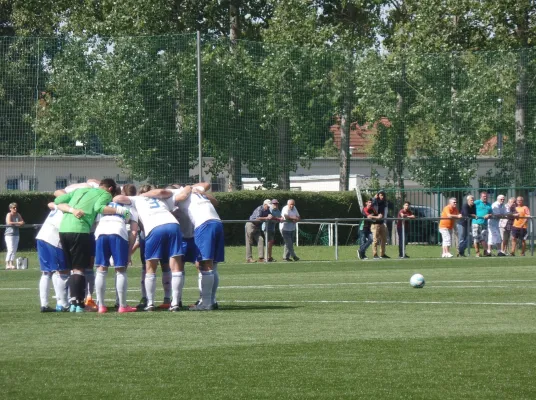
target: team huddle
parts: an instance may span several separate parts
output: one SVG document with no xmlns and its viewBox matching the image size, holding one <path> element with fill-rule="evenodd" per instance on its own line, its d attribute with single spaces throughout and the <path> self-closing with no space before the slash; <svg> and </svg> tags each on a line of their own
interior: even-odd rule
<svg viewBox="0 0 536 400">
<path fill-rule="evenodd" d="M 200 299 L 188 309 L 195 311 L 217 310 L 216 292 L 219 284 L 218 263 L 224 261 L 224 242 L 223 225 L 215 209 L 216 199 L 206 192 L 210 187 L 210 183 L 201 183 L 191 186 L 173 185 L 165 189 L 154 189 L 148 185 L 142 186 L 138 194 L 135 185 L 126 185 L 119 189 L 113 179 L 91 180 L 55 192 L 56 200 L 48 205 L 51 210 L 36 238 L 38 255 L 42 273 L 39 288 L 42 312 L 63 311 L 77 312 L 90 311 L 107 312 L 105 294 L 108 269 L 112 267 L 115 271 L 116 307 L 118 312 L 153 311 L 160 307 L 176 313 L 182 309 L 182 293 L 184 285 L 184 267 L 186 262 L 195 263 L 198 269 Z M 139 247 L 143 266 L 141 284 L 142 299 L 135 308 L 127 304 L 127 267 L 131 263 L 130 256 Z M 156 283 L 156 272 L 159 264 L 161 268 L 164 293 L 164 302 L 157 307 L 155 303 Z M 48 306 L 48 295 L 51 280 L 58 301 L 55 309 Z M 91 295 L 96 291 L 96 303 Z"/>
</svg>

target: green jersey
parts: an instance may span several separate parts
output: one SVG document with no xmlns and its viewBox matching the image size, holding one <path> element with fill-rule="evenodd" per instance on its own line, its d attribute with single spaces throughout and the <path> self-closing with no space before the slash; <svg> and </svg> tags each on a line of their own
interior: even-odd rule
<svg viewBox="0 0 536 400">
<path fill-rule="evenodd" d="M 62 204 L 66 203 L 73 208 L 82 210 L 85 215 L 81 218 L 76 218 L 72 213 L 65 213 L 62 220 L 59 231 L 61 233 L 90 233 L 91 228 L 98 214 L 103 212 L 102 211 L 112 199 L 111 193 L 99 188 L 84 188 L 78 189 L 70 193 L 65 194 L 55 199 L 55 204 Z"/>
</svg>

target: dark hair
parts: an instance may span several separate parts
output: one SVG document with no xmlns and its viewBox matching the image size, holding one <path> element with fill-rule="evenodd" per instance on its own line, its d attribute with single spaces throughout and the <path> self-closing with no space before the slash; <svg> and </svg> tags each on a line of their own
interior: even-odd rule
<svg viewBox="0 0 536 400">
<path fill-rule="evenodd" d="M 410 201 L 406 201 L 402 204 L 405 205 L 406 204 L 411 205 Z"/>
<path fill-rule="evenodd" d="M 151 185 L 147 184 L 141 186 L 138 192 L 138 194 L 142 194 L 147 192 L 153 189 L 153 187 Z"/>
<path fill-rule="evenodd" d="M 101 180 L 99 186 L 106 188 L 107 190 L 111 188 L 113 190 L 109 191 L 112 193 L 116 193 L 117 187 L 116 182 L 111 178 L 106 178 Z"/>
<path fill-rule="evenodd" d="M 135 185 L 131 184 L 127 184 L 123 186 L 122 191 L 124 195 L 129 196 L 136 196 L 137 191 Z"/>
</svg>

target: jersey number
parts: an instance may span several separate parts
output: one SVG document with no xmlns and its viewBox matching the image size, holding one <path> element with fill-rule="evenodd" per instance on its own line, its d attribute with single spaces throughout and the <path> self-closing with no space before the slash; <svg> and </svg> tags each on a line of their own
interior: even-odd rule
<svg viewBox="0 0 536 400">
<path fill-rule="evenodd" d="M 150 199 L 149 200 L 150 208 L 153 209 L 160 208 L 160 205 L 157 199 L 152 198 Z"/>
</svg>

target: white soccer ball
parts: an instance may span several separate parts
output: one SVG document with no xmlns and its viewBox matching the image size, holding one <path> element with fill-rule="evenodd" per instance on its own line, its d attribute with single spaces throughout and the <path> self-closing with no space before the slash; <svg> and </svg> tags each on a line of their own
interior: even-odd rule
<svg viewBox="0 0 536 400">
<path fill-rule="evenodd" d="M 410 279 L 410 285 L 414 288 L 420 288 L 424 287 L 425 283 L 424 275 L 416 273 L 418 274 L 414 274 Z"/>
</svg>

